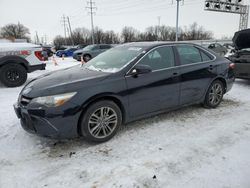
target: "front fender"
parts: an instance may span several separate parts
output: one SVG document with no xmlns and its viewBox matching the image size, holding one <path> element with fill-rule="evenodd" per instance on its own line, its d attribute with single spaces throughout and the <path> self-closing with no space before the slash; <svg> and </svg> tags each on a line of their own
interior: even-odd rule
<svg viewBox="0 0 250 188">
<path fill-rule="evenodd" d="M 0 66 L 2 66 L 8 63 L 17 63 L 22 64 L 28 71 L 29 63 L 26 59 L 25 59 L 19 56 L 15 55 L 8 55 L 6 56 L 5 56 L 1 58 L 0 59 Z"/>
</svg>

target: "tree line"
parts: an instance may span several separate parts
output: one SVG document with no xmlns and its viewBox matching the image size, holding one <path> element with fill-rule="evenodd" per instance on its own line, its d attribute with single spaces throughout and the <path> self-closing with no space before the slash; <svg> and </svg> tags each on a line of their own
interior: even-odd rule
<svg viewBox="0 0 250 188">
<path fill-rule="evenodd" d="M 112 30 L 106 31 L 98 27 L 95 27 L 94 32 L 95 43 L 98 44 L 100 43 L 113 44 L 141 41 L 175 41 L 175 27 L 172 27 L 163 25 L 161 26 L 151 26 L 147 28 L 142 32 L 132 27 L 126 26 L 122 29 L 120 33 L 117 33 Z M 68 45 L 91 44 L 91 31 L 86 28 L 77 28 L 72 31 L 72 36 L 65 38 L 59 35 L 54 38 L 53 43 L 55 46 Z M 189 26 L 181 27 L 179 29 L 179 37 L 178 37 L 180 41 L 187 40 L 208 40 L 213 38 L 213 33 L 207 30 L 202 26 L 199 25 L 195 22 Z M 30 42 L 31 40 L 29 36 L 30 33 L 28 28 L 23 25 L 19 23 L 17 24 L 8 24 L 0 28 L 0 37 L 10 39 L 26 39 Z"/>
<path fill-rule="evenodd" d="M 8 24 L 0 28 L 0 38 L 3 38 L 11 40 L 20 39 L 25 39 L 29 42 L 31 41 L 29 36 L 30 32 L 29 29 L 22 24 L 20 23 L 16 24 Z"/>
<path fill-rule="evenodd" d="M 95 27 L 94 32 L 95 43 L 99 44 L 100 43 L 104 43 L 108 44 L 119 43 L 133 42 L 144 41 L 174 41 L 176 33 L 175 31 L 175 27 L 172 27 L 163 25 L 161 26 L 151 26 L 147 28 L 143 33 L 134 28 L 126 26 L 122 29 L 121 33 L 117 33 L 113 31 L 105 31 L 99 27 Z M 179 28 L 179 37 L 178 37 L 180 41 L 189 40 L 208 40 L 213 38 L 213 33 L 207 30 L 200 26 L 196 22 L 188 26 Z M 72 33 L 72 37 L 65 38 L 59 35 L 55 37 L 54 41 L 54 45 L 58 46 L 63 45 L 91 44 L 91 31 L 85 28 L 76 28 Z"/>
</svg>

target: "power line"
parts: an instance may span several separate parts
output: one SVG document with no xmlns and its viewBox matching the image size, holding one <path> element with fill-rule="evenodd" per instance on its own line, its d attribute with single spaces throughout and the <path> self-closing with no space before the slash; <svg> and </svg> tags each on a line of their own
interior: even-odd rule
<svg viewBox="0 0 250 188">
<path fill-rule="evenodd" d="M 94 6 L 95 4 L 96 3 L 91 0 L 87 2 L 88 7 L 87 5 L 86 9 L 89 9 L 89 13 L 91 16 L 91 28 L 92 38 L 91 36 L 92 40 L 92 44 L 96 43 L 95 42 L 94 35 L 94 28 L 93 15 L 95 14 L 94 10 L 98 9 L 96 8 L 98 7 Z"/>
</svg>

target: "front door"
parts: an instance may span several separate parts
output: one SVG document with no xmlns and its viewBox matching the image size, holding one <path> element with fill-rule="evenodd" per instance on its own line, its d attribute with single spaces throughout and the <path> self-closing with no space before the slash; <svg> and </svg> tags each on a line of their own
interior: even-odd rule
<svg viewBox="0 0 250 188">
<path fill-rule="evenodd" d="M 152 50 L 143 57 L 138 63 L 138 65 L 146 65 L 151 66 L 152 72 L 133 76 L 129 74 L 126 77 L 128 91 L 130 115 L 132 117 L 136 117 L 141 115 L 155 112 L 160 110 L 169 108 L 177 106 L 179 103 L 179 90 L 178 69 L 175 65 L 175 58 L 172 46 L 164 46 L 162 47 L 158 47 Z M 134 70 L 132 68 L 131 72 Z"/>
</svg>

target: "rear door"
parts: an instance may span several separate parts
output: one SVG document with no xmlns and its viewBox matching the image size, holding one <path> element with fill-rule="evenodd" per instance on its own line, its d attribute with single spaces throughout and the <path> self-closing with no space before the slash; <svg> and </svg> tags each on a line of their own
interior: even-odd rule
<svg viewBox="0 0 250 188">
<path fill-rule="evenodd" d="M 94 57 L 100 54 L 101 52 L 100 45 L 98 45 L 94 46 L 94 47 L 91 51 L 91 56 Z"/>
<path fill-rule="evenodd" d="M 181 88 L 180 95 L 180 104 L 183 105 L 191 103 L 198 102 L 202 99 L 212 79 L 217 76 L 217 66 L 212 59 L 216 58 L 211 54 L 193 45 L 184 44 L 186 45 L 176 45 L 176 49 L 179 55 L 180 71 Z"/>
<path fill-rule="evenodd" d="M 135 76 L 129 74 L 126 76 L 126 80 L 128 89 L 129 105 L 129 111 L 131 117 L 136 117 L 142 115 L 177 106 L 179 103 L 179 96 L 180 90 L 178 76 L 178 69 L 175 65 L 175 57 L 173 49 L 171 46 L 163 46 L 152 50 L 143 57 L 138 63 L 138 65 L 146 65 L 151 66 L 152 72 Z"/>
</svg>

